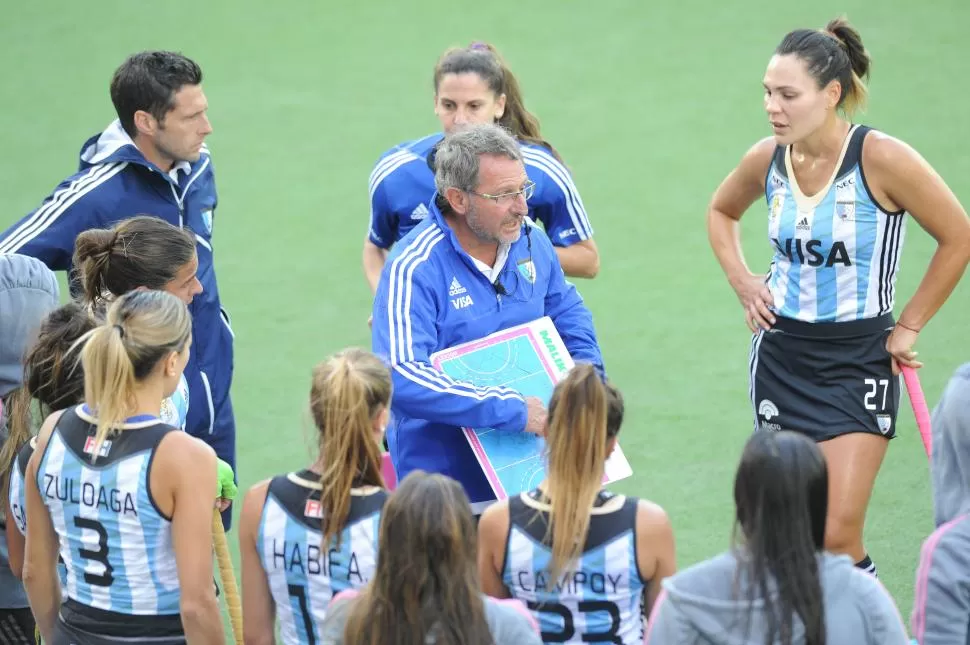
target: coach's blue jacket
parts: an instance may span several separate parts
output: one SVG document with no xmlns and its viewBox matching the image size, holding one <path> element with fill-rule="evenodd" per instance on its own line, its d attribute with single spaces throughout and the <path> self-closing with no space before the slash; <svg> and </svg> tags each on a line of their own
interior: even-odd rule
<svg viewBox="0 0 970 645">
<path fill-rule="evenodd" d="M 550 239 L 527 220 L 519 240 L 512 245 L 506 262 L 496 281 L 491 282 L 463 249 L 431 199 L 428 216 L 394 247 L 384 268 L 374 302 L 372 332 L 374 352 L 390 364 L 394 386 L 391 421 L 387 434 L 392 460 L 400 478 L 417 469 L 443 473 L 461 482 L 478 512 L 495 497 L 459 427 L 490 427 L 502 432 L 522 432 L 526 426 L 527 414 L 524 397 L 507 387 L 478 387 L 454 380 L 434 368 L 429 358 L 432 353 L 549 315 L 554 322 L 572 358 L 604 369 L 591 316 L 576 288 L 566 280 Z"/>
<path fill-rule="evenodd" d="M 53 270 L 70 271 L 76 235 L 88 229 L 109 227 L 121 220 L 140 214 L 153 215 L 192 231 L 196 237 L 199 266 L 197 275 L 205 291 L 195 297 L 190 309 L 193 317 L 193 344 L 185 374 L 191 392 L 186 430 L 210 443 L 222 459 L 234 464 L 234 421 L 229 393 L 233 371 L 233 338 L 227 315 L 221 308 L 213 262 L 212 232 L 217 196 L 211 159 L 205 147 L 198 162 L 180 164 L 174 172 L 176 180 L 143 157 L 116 119 L 103 133 L 87 140 L 82 147 L 79 171 L 62 182 L 39 207 L 0 235 L 0 254 L 18 253 L 38 258 Z"/>
</svg>

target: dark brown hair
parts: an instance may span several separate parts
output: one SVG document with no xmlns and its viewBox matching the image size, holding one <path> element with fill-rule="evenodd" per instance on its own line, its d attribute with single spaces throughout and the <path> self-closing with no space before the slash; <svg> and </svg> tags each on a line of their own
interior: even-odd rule
<svg viewBox="0 0 970 645">
<path fill-rule="evenodd" d="M 346 645 L 424 645 L 430 640 L 439 645 L 494 645 L 486 619 L 476 562 L 477 550 L 476 526 L 471 514 L 469 501 L 460 484 L 446 476 L 418 471 L 409 474 L 387 501 L 383 510 L 379 532 L 379 555 L 374 577 L 355 601 L 346 624 L 343 638 Z"/>
<path fill-rule="evenodd" d="M 820 89 L 837 80 L 842 88 L 838 106 L 848 117 L 860 109 L 864 109 L 868 94 L 865 82 L 870 75 L 871 59 L 863 44 L 860 34 L 844 17 L 829 21 L 824 30 L 798 29 L 786 35 L 774 52 L 779 55 L 793 55 L 804 61 L 809 73 L 816 81 Z"/>
<path fill-rule="evenodd" d="M 74 269 L 82 287 L 85 300 L 96 308 L 102 307 L 105 299 L 120 296 L 138 287 L 162 290 L 196 254 L 195 240 L 192 234 L 157 217 L 141 215 L 120 222 L 110 229 L 93 229 L 80 233 L 76 239 L 73 260 Z"/>
<path fill-rule="evenodd" d="M 491 92 L 497 97 L 504 94 L 506 98 L 505 110 L 498 123 L 511 132 L 519 140 L 547 148 L 558 161 L 562 161 L 558 153 L 552 145 L 542 137 L 538 118 L 526 109 L 518 80 L 494 46 L 488 43 L 476 42 L 467 47 L 449 49 L 439 59 L 434 69 L 433 83 L 436 94 L 443 77 L 449 74 L 475 73 L 488 85 Z"/>
<path fill-rule="evenodd" d="M 50 312 L 41 324 L 37 339 L 29 349 L 24 359 L 23 385 L 8 396 L 6 413 L 9 436 L 0 452 L 0 474 L 4 474 L 0 489 L 5 496 L 9 480 L 7 476 L 19 449 L 32 436 L 35 418 L 42 419 L 54 412 L 79 404 L 84 397 L 84 373 L 77 352 L 72 353 L 72 348 L 78 339 L 95 327 L 97 323 L 83 304 L 70 302 Z M 36 417 L 34 413 L 35 402 L 41 406 Z"/>
</svg>

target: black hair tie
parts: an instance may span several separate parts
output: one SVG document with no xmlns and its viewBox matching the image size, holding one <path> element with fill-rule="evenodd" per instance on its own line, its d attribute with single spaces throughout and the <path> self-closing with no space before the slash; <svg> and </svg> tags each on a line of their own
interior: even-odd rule
<svg viewBox="0 0 970 645">
<path fill-rule="evenodd" d="M 113 327 L 118 330 L 120 338 L 123 340 L 125 336 L 125 332 L 123 327 L 119 324 L 114 324 Z"/>
</svg>

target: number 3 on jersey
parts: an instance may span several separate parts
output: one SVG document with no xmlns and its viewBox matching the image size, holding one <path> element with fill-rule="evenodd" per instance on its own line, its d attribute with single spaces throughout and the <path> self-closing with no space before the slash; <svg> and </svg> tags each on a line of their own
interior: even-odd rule
<svg viewBox="0 0 970 645">
<path fill-rule="evenodd" d="M 104 568 L 103 574 L 84 573 L 84 579 L 89 585 L 108 587 L 113 583 L 113 568 L 108 559 L 108 536 L 105 527 L 96 520 L 80 517 L 74 517 L 74 525 L 83 531 L 87 530 L 95 532 L 98 538 L 98 549 L 94 550 L 83 548 L 79 549 L 80 558 L 102 564 Z"/>
<path fill-rule="evenodd" d="M 620 611 L 615 603 L 606 601 L 580 601 L 578 605 L 578 611 L 583 614 L 604 613 L 609 617 L 610 625 L 608 631 L 599 633 L 584 633 L 580 640 L 585 643 L 614 643 L 618 645 L 624 645 L 619 635 L 620 623 Z M 563 626 L 562 630 L 558 632 L 551 632 L 543 631 L 541 637 L 544 643 L 566 643 L 575 638 L 576 633 L 572 611 L 564 605 L 559 603 L 539 603 L 532 601 L 527 601 L 527 606 L 532 612 L 553 614 L 557 619 L 561 619 Z"/>
<path fill-rule="evenodd" d="M 889 387 L 889 379 L 882 379 L 866 378 L 864 380 L 867 390 L 864 401 L 866 410 L 886 410 L 887 394 Z M 877 400 L 880 401 L 880 405 L 875 404 Z"/>
</svg>

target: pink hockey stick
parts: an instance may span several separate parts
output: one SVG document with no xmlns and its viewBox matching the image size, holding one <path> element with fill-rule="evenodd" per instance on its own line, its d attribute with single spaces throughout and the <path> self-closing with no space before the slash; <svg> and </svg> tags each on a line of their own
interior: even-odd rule
<svg viewBox="0 0 970 645">
<path fill-rule="evenodd" d="M 915 369 L 907 367 L 901 367 L 902 372 L 921 438 L 928 457 L 932 455 L 932 442 L 930 418 L 930 414 L 920 382 L 919 377 Z"/>
</svg>

